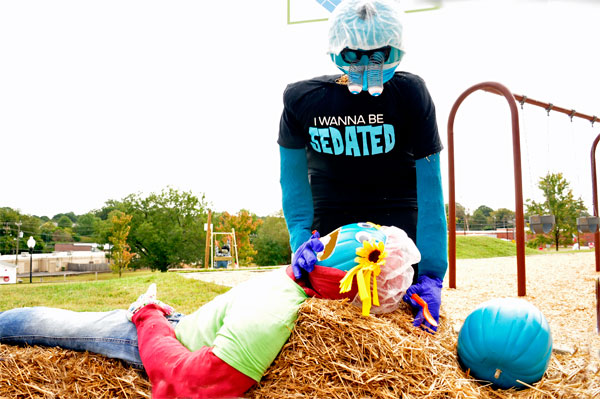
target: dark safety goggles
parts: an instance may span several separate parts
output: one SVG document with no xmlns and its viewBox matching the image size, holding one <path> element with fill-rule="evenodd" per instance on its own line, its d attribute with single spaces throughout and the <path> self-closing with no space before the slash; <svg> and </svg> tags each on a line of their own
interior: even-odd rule
<svg viewBox="0 0 600 399">
<path fill-rule="evenodd" d="M 367 56 L 368 60 L 375 52 L 382 52 L 384 56 L 384 62 L 388 60 L 391 52 L 391 46 L 387 46 L 379 48 L 370 50 L 365 50 L 344 48 L 340 54 L 343 60 L 348 63 L 351 64 L 358 61 L 362 59 L 363 56 Z"/>
</svg>

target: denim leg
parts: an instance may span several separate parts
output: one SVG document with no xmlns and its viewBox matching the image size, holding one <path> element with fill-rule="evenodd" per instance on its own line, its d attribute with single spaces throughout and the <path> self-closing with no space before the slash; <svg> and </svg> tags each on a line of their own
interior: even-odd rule
<svg viewBox="0 0 600 399">
<path fill-rule="evenodd" d="M 67 349 L 92 352 L 119 359 L 141 368 L 142 364 L 137 345 L 137 333 L 135 325 L 127 319 L 125 310 L 116 310 L 108 312 L 77 312 L 61 309 L 42 307 L 18 308 L 0 313 L 0 342 L 7 344 L 23 344 L 47 346 L 57 346 Z"/>
</svg>

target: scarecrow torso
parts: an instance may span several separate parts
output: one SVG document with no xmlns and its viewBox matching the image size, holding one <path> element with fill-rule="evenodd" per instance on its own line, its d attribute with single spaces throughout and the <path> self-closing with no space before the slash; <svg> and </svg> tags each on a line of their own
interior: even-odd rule
<svg viewBox="0 0 600 399">
<path fill-rule="evenodd" d="M 258 381 L 287 341 L 296 321 L 299 307 L 308 297 L 302 288 L 292 281 L 282 268 L 275 271 L 262 273 L 257 277 L 240 284 L 206 304 L 192 314 L 187 316 L 180 321 L 175 330 L 178 340 L 192 352 L 205 346 L 213 347 L 213 353 L 226 363 L 253 379 Z"/>
<path fill-rule="evenodd" d="M 321 215 L 333 210 L 338 214 L 360 215 L 367 208 L 372 215 L 378 211 L 408 208 L 417 209 L 415 160 L 440 151 L 442 147 L 437 129 L 434 106 L 422 80 L 418 76 L 403 72 L 397 73 L 385 84 L 383 93 L 376 98 L 364 92 L 357 95 L 351 94 L 346 86 L 335 83 L 337 76 L 325 76 L 295 83 L 288 86 L 284 95 L 284 111 L 282 116 L 278 144 L 288 148 L 306 148 L 309 179 L 311 185 L 316 220 Z M 330 225 L 337 226 L 355 221 L 337 220 Z M 376 223 L 387 223 L 382 219 Z"/>
</svg>

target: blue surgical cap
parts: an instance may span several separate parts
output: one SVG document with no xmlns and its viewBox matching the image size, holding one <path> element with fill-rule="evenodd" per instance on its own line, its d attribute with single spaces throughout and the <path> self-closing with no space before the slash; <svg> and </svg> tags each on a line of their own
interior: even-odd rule
<svg viewBox="0 0 600 399">
<path fill-rule="evenodd" d="M 402 12 L 397 2 L 393 0 L 343 0 L 336 8 L 332 14 L 330 20 L 328 53 L 334 55 L 340 53 L 344 48 L 370 50 L 386 46 L 390 46 L 403 51 L 402 36 L 403 27 L 401 20 Z"/>
</svg>

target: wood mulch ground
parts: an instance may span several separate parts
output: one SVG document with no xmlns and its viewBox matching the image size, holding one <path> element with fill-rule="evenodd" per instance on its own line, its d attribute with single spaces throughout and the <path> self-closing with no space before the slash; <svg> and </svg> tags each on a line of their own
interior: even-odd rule
<svg viewBox="0 0 600 399">
<path fill-rule="evenodd" d="M 590 349 L 597 354 L 600 349 L 600 336 L 596 331 L 596 313 L 595 280 L 600 277 L 600 273 L 595 272 L 595 260 L 593 252 L 574 252 L 560 253 L 526 256 L 526 299 L 538 307 L 547 319 L 550 326 L 555 347 L 570 349 Z M 456 276 L 456 289 L 448 289 L 448 277 L 444 280 L 443 307 L 449 318 L 453 319 L 454 327 L 458 330 L 469 313 L 479 304 L 493 298 L 504 297 L 517 297 L 517 265 L 516 256 L 484 259 L 465 259 L 457 261 Z"/>
</svg>

